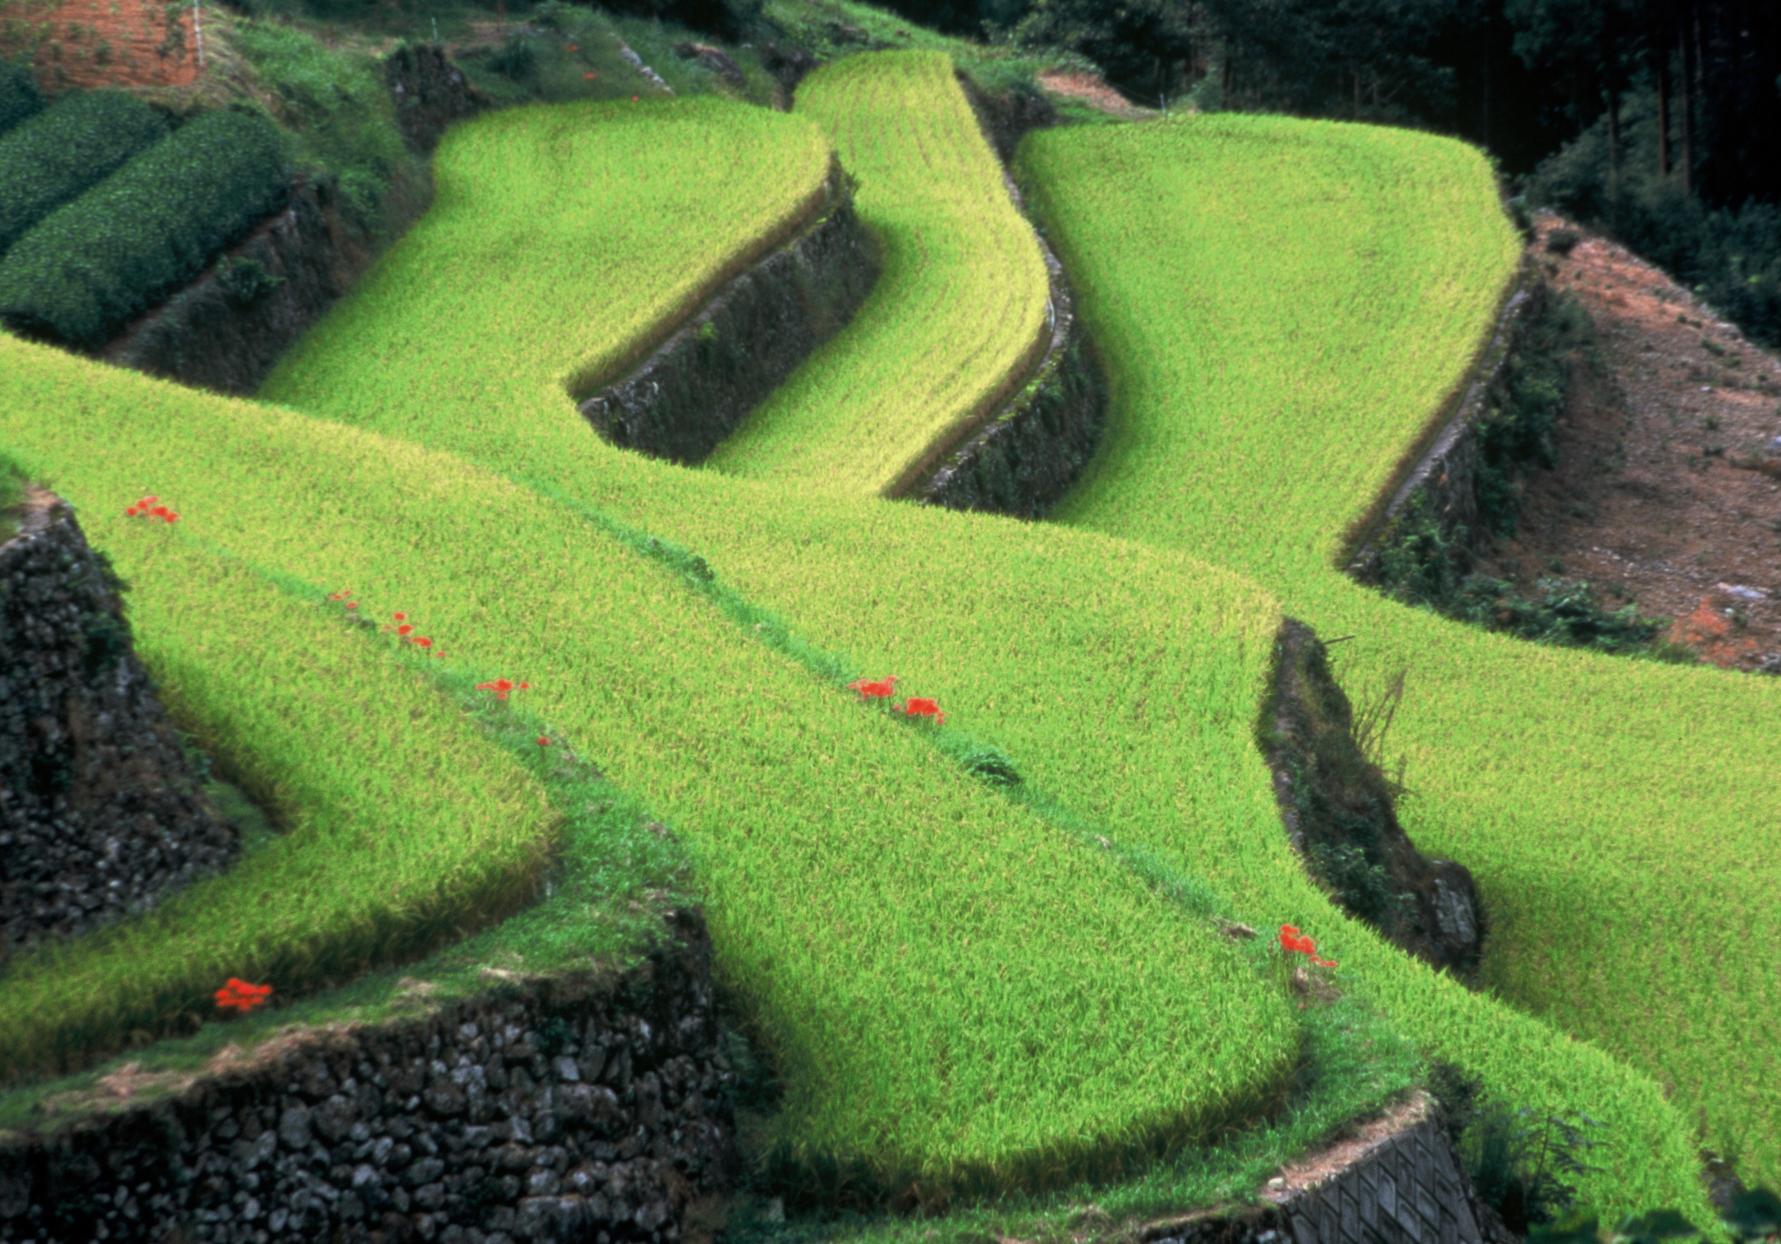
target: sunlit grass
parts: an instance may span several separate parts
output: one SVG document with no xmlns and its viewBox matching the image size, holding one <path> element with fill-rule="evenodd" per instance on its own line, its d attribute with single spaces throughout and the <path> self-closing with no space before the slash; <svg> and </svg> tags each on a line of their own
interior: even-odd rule
<svg viewBox="0 0 1781 1244">
<path fill-rule="evenodd" d="M 1000 162 L 988 145 L 945 56 L 931 51 L 854 57 L 816 72 L 798 87 L 797 111 L 821 123 L 858 186 L 857 214 L 883 248 L 883 272 L 853 321 L 815 353 L 708 459 L 708 466 L 730 473 L 861 493 L 896 493 L 912 484 L 922 469 L 1019 386 L 1047 342 L 1048 275 L 1033 231 L 1009 198 Z"/>
</svg>

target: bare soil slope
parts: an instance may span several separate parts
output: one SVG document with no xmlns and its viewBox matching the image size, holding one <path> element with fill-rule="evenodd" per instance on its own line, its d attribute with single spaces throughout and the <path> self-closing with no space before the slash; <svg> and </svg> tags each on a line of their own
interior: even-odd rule
<svg viewBox="0 0 1781 1244">
<path fill-rule="evenodd" d="M 1634 602 L 1642 613 L 1675 620 L 1670 636 L 1720 665 L 1781 673 L 1781 360 L 1751 344 L 1671 278 L 1621 247 L 1553 215 L 1541 215 L 1536 253 L 1554 286 L 1578 298 L 1595 325 L 1599 365 L 1577 367 L 1569 407 L 1557 433 L 1558 468 L 1530 475 L 1518 534 L 1483 557 L 1480 571 L 1513 581 L 1531 593 L 1535 579 L 1554 574 L 1589 580 L 1605 605 Z M 1562 229 L 1581 239 L 1565 254 L 1547 249 L 1547 241 Z"/>
</svg>

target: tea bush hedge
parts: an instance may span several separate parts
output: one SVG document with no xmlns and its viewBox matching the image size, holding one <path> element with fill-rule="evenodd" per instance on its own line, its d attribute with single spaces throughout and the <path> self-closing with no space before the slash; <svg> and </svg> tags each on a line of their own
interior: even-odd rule
<svg viewBox="0 0 1781 1244">
<path fill-rule="evenodd" d="M 42 220 L 0 260 L 0 316 L 18 330 L 89 348 L 103 343 L 123 322 L 197 274 L 215 254 L 280 204 L 289 184 L 282 138 L 269 120 L 255 112 L 219 111 L 200 116 L 143 152 L 117 172 Z"/>
<path fill-rule="evenodd" d="M 82 92 L 65 96 L 46 110 L 30 116 L 29 96 L 18 95 L 8 101 L 4 69 L 0 69 L 0 131 L 10 102 L 16 118 L 30 117 L 0 136 L 0 246 L 3 253 L 55 208 L 72 200 L 167 134 L 167 121 L 150 106 L 131 95 L 115 91 Z"/>
</svg>

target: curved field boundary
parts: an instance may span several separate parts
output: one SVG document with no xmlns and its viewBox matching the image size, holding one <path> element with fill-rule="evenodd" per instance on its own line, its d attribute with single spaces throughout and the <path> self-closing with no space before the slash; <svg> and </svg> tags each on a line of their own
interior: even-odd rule
<svg viewBox="0 0 1781 1244">
<path fill-rule="evenodd" d="M 89 509 L 152 480 L 161 494 L 183 498 L 178 528 L 128 534 L 210 542 L 313 583 L 352 583 L 375 616 L 402 608 L 444 638 L 448 659 L 530 681 L 523 699 L 672 826 L 694 851 L 722 972 L 778 1055 L 787 1086 L 779 1152 L 806 1174 L 847 1188 L 921 1185 L 938 1193 L 1014 1180 L 1048 1183 L 1200 1138 L 1263 1107 L 1281 1091 L 1298 1053 L 1299 1025 L 1286 992 L 1262 986 L 1261 964 L 1094 844 L 1062 834 L 1041 815 L 937 753 L 923 729 L 862 704 L 840 684 L 786 659 L 586 515 L 448 455 L 277 410 L 194 393 L 0 338 L 0 443 Z M 1204 607 L 1235 611 L 1243 628 L 1272 626 L 1271 601 L 1227 579 Z M 122 566 L 140 590 L 186 599 L 188 576 L 140 554 Z M 185 685 L 250 677 L 196 658 L 169 681 Z M 429 799 L 449 796 L 431 759 L 412 776 Z M 605 447 L 580 427 L 580 447 L 621 463 L 658 465 Z M 67 1025 L 20 1019 L 19 1030 L 51 1044 Z M 299 955 L 309 938 L 281 928 L 275 939 Z M 1205 662 L 1205 696 L 1226 666 Z M 280 666 L 261 662 L 250 675 L 281 679 Z M 151 627 L 178 651 L 179 627 Z M 576 422 L 560 391 L 552 409 Z M 64 1005 L 92 1009 L 82 990 Z"/>
<path fill-rule="evenodd" d="M 1048 279 L 1037 238 L 1008 195 L 1003 172 L 945 56 L 927 51 L 856 56 L 819 70 L 800 85 L 796 110 L 823 123 L 848 171 L 857 179 L 859 216 L 882 241 L 885 272 L 852 324 L 819 351 L 715 453 L 708 465 L 727 473 L 857 493 L 892 496 L 909 489 L 1025 383 L 1045 352 L 1049 338 Z"/>
<path fill-rule="evenodd" d="M 976 737 L 1012 755 L 1020 773 L 1081 819 L 1226 893 L 1255 924 L 1287 919 L 1313 932 L 1366 1000 L 1431 1054 L 1455 1061 L 1511 1102 L 1540 1112 L 1586 1111 L 1608 1115 L 1612 1126 L 1581 1195 L 1607 1216 L 1663 1203 L 1706 1209 L 1696 1180 L 1693 1131 L 1651 1077 L 1500 1002 L 1437 976 L 1340 914 L 1303 875 L 1286 842 L 1254 731 L 1279 614 L 1242 577 L 1170 548 L 1065 529 L 838 496 L 685 469 L 616 451 L 592 436 L 561 391 L 558 359 L 577 357 L 585 289 L 564 287 L 554 261 L 567 239 L 588 236 L 536 218 L 493 167 L 435 213 L 434 232 L 410 236 L 389 255 L 385 289 L 406 295 L 339 309 L 356 330 L 312 337 L 282 371 L 274 396 L 317 415 L 446 447 L 569 506 L 590 506 L 698 552 L 700 568 L 781 617 L 797 639 L 853 658 L 841 676 L 904 674 L 903 690 L 932 695 Z M 493 232 L 524 228 L 525 243 L 500 252 L 512 296 L 500 301 L 450 268 L 454 214 Z M 823 788 L 865 826 L 892 815 L 889 794 L 843 766 Z M 615 315 L 648 317 L 652 290 L 597 271 L 586 278 Z M 835 1151 L 812 1098 L 802 1098 L 785 1127 L 816 1153 Z M 1470 335 L 1461 358 L 1431 359 L 1429 409 L 1470 357 Z M 922 1115 L 909 1148 L 943 1164 L 938 1121 Z M 569 194 L 603 158 L 593 145 L 562 171 Z M 1147 210 L 1133 216 L 1138 240 L 1167 241 L 1166 222 Z M 1183 1111 L 1215 1109 L 1217 1089 L 1197 1085 L 1177 1100 Z M 959 1119 L 1011 1138 L 980 1117 L 1000 1105 L 958 1102 Z M 1341 154 L 1316 140 L 1281 147 L 1298 158 Z M 1257 199 L 1234 195 L 1221 210 L 1241 216 Z M 596 220 L 597 231 L 624 227 L 609 214 Z M 1464 191 L 1474 170 L 1448 176 Z M 1403 189 L 1420 206 L 1428 186 Z"/>
<path fill-rule="evenodd" d="M 461 720 L 418 670 L 375 657 L 343 621 L 282 593 L 256 574 L 210 552 L 172 528 L 107 512 L 102 499 L 79 487 L 87 530 L 133 587 L 127 599 L 140 653 L 177 721 L 200 736 L 242 785 L 286 817 L 289 829 L 239 859 L 228 872 L 190 884 L 143 917 L 17 955 L 0 978 L 0 1062 L 8 1077 L 69 1070 L 135 1036 L 179 1031 L 216 1013 L 210 994 L 229 976 L 242 976 L 293 994 L 429 950 L 510 913 L 534 897 L 555 836 L 556 817 L 539 787 L 513 760 Z M 37 376 L 105 373 L 57 358 L 58 367 L 26 367 Z"/>
<path fill-rule="evenodd" d="M 827 179 L 825 209 L 792 239 L 730 281 L 629 374 L 577 403 L 581 412 L 604 438 L 616 445 L 683 463 L 699 463 L 817 347 L 844 326 L 870 292 L 879 272 L 875 249 L 853 210 L 851 191 L 837 166 Z"/>
<path fill-rule="evenodd" d="M 1512 349 L 1519 326 L 1533 301 L 1525 256 L 1516 279 L 1504 291 L 1492 330 L 1459 384 L 1406 454 L 1394 479 L 1381 489 L 1375 501 L 1348 527 L 1338 561 L 1347 573 L 1364 580 L 1368 563 L 1376 556 L 1375 544 L 1414 496 L 1426 489 L 1436 476 L 1445 476 L 1448 463 L 1484 412 L 1484 402 Z"/>
<path fill-rule="evenodd" d="M 1212 117 L 1175 125 L 1034 136 L 1026 154 L 1119 392 L 1113 434 L 1085 485 L 1062 507 L 1064 521 L 1194 552 L 1256 576 L 1325 634 L 1354 634 L 1342 675 L 1351 687 L 1379 686 L 1406 670 L 1408 689 L 1388 746 L 1408 757 L 1407 828 L 1420 846 L 1463 862 L 1477 878 L 1494 927 L 1483 971 L 1487 986 L 1662 1082 L 1711 1146 L 1737 1154 L 1747 1179 L 1781 1177 L 1781 1046 L 1747 1037 L 1781 1022 L 1781 981 L 1758 947 L 1781 940 L 1781 913 L 1772 901 L 1781 750 L 1769 729 L 1781 686 L 1734 675 L 1534 647 L 1396 604 L 1350 582 L 1339 569 L 1349 517 L 1375 505 L 1487 338 L 1520 253 L 1481 156 L 1452 142 L 1392 131 L 1286 120 Z M 1641 1134 L 1614 1100 L 1580 1105 L 1627 1139 Z M 1726 1022 L 1725 998 L 1738 998 L 1738 1020 Z"/>
</svg>

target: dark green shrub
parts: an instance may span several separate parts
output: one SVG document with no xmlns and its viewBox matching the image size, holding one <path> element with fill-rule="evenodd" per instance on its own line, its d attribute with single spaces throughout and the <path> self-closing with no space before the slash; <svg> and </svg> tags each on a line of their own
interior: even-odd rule
<svg viewBox="0 0 1781 1244">
<path fill-rule="evenodd" d="M 263 264 L 253 258 L 226 258 L 217 265 L 215 277 L 226 298 L 231 304 L 241 307 L 251 306 L 282 283 L 284 278 L 268 271 Z"/>
<path fill-rule="evenodd" d="M 166 121 L 148 105 L 122 92 L 97 91 L 70 95 L 0 137 L 0 184 L 6 191 L 0 198 L 0 253 L 13 245 L 38 221 L 100 181 L 167 133 Z"/>
<path fill-rule="evenodd" d="M 536 80 L 538 66 L 537 41 L 533 36 L 522 33 L 516 33 L 509 36 L 501 46 L 486 57 L 485 63 L 490 70 L 521 85 L 530 85 Z"/>
<path fill-rule="evenodd" d="M 1437 1063 L 1431 1068 L 1429 1090 L 1439 1104 L 1441 1121 L 1480 1200 L 1491 1206 L 1516 1236 L 1559 1221 L 1574 1207 L 1576 1178 L 1593 1170 L 1584 1157 L 1596 1145 L 1589 1133 L 1602 1125 L 1585 1115 L 1542 1115 L 1481 1097 L 1481 1085 L 1451 1064 Z"/>
<path fill-rule="evenodd" d="M 223 110 L 198 117 L 72 203 L 51 214 L 0 260 L 0 316 L 21 331 L 81 346 L 98 346 L 127 319 L 196 275 L 210 258 L 279 204 L 289 184 L 279 133 L 263 115 Z"/>
<path fill-rule="evenodd" d="M 43 102 L 30 72 L 21 66 L 0 60 L 0 135 L 42 110 Z"/>
<path fill-rule="evenodd" d="M 966 770 L 975 776 L 993 785 L 1016 786 L 1021 784 L 1022 778 L 1010 756 L 996 748 L 987 746 L 975 747 L 963 757 L 962 763 Z"/>
</svg>

